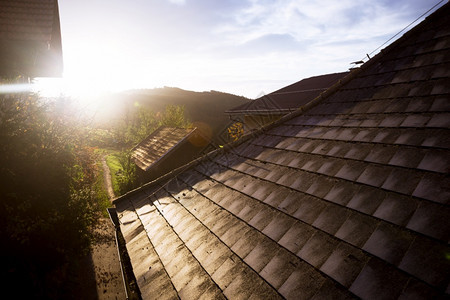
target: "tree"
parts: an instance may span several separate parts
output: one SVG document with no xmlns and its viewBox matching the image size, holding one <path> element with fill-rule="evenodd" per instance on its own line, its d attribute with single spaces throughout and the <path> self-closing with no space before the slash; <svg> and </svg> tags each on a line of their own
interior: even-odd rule
<svg viewBox="0 0 450 300">
<path fill-rule="evenodd" d="M 122 195 L 136 187 L 137 181 L 136 166 L 132 159 L 132 153 L 129 151 L 123 151 L 118 154 L 118 158 L 119 162 L 122 167 L 122 171 L 118 179 L 118 183 L 121 196 Z"/>
<path fill-rule="evenodd" d="M 185 112 L 185 107 L 183 106 L 171 105 L 167 105 L 163 114 L 160 123 L 160 125 L 165 126 L 175 127 L 186 128 L 190 126 L 190 123 L 187 118 Z"/>
<path fill-rule="evenodd" d="M 113 134 L 120 148 L 129 148 L 137 144 L 154 131 L 160 126 L 180 127 L 185 128 L 190 126 L 191 124 L 186 116 L 184 106 L 171 105 L 167 105 L 162 113 L 159 112 L 155 114 L 149 107 L 138 106 L 137 108 L 126 110 L 123 114 L 123 116 L 113 129 Z"/>
<path fill-rule="evenodd" d="M 0 229 L 0 238 L 5 246 L 0 249 L 4 264 L 1 269 L 9 289 L 30 287 L 29 294 L 37 298 L 62 298 L 71 267 L 78 257 L 89 250 L 91 228 L 95 222 L 95 200 L 90 188 L 94 174 L 91 150 L 83 145 L 84 133 L 74 119 L 67 118 L 74 113 L 66 111 L 69 100 L 45 101 L 34 94 L 22 93 L 10 95 L 0 95 Z"/>
</svg>

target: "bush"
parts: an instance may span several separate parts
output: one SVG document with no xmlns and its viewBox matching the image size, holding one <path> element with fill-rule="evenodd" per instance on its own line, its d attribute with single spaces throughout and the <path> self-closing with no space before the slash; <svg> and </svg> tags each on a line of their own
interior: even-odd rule
<svg viewBox="0 0 450 300">
<path fill-rule="evenodd" d="M 74 119 L 67 117 L 73 115 L 73 111 L 67 111 L 70 106 L 68 98 L 55 101 L 45 101 L 31 94 L 17 94 L 13 95 L 0 95 L 0 229 L 0 236 L 2 243 L 1 255 L 3 259 L 2 274 L 9 289 L 17 288 L 21 295 L 27 293 L 34 298 L 61 298 L 66 292 L 70 266 L 80 257 L 88 252 L 91 236 L 91 229 L 95 222 L 96 200 L 91 188 L 96 171 L 93 167 L 92 149 L 83 145 L 84 132 Z"/>
</svg>

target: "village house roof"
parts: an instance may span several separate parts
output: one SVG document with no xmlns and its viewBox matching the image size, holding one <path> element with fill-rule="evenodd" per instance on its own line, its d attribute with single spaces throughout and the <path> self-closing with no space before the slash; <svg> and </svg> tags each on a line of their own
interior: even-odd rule
<svg viewBox="0 0 450 300">
<path fill-rule="evenodd" d="M 450 5 L 447 4 L 351 74 L 338 86 L 327 91 L 304 108 L 240 140 L 191 163 L 116 200 L 115 204 L 135 276 L 144 299 L 278 299 L 340 299 L 361 298 L 365 299 L 428 298 L 448 297 L 449 290 L 450 187 L 450 46 Z"/>
<path fill-rule="evenodd" d="M 317 76 L 307 78 L 268 94 L 261 97 L 255 100 L 233 108 L 225 112 L 226 113 L 231 115 L 244 114 L 255 114 L 288 113 L 297 109 L 314 99 L 334 84 L 338 83 L 342 78 L 349 74 L 349 72 L 342 72 L 340 73 L 336 73 Z"/>
<path fill-rule="evenodd" d="M 149 170 L 153 166 L 163 161 L 172 152 L 178 147 L 180 147 L 195 130 L 195 128 L 178 128 L 161 126 L 132 149 L 132 156 L 137 166 L 145 171 Z"/>
<path fill-rule="evenodd" d="M 2 0 L 0 3 L 0 76 L 13 76 L 22 75 L 32 77 L 60 77 L 62 74 L 62 53 L 60 25 L 58 6 L 57 0 Z"/>
</svg>

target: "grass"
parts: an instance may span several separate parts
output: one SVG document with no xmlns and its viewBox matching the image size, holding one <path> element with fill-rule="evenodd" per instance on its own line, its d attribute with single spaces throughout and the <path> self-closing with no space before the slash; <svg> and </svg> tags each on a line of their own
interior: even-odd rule
<svg viewBox="0 0 450 300">
<path fill-rule="evenodd" d="M 98 203 L 99 209 L 101 212 L 103 217 L 109 217 L 107 210 L 107 208 L 112 207 L 108 194 L 105 187 L 104 180 L 104 173 L 103 169 L 102 164 L 101 162 L 97 162 L 97 166 L 99 171 L 94 187 L 94 189 Z"/>
<path fill-rule="evenodd" d="M 109 217 L 107 210 L 107 208 L 112 207 L 107 190 L 105 186 L 104 177 L 104 173 L 102 161 L 102 157 L 112 151 L 108 149 L 99 148 L 95 148 L 94 152 L 96 159 L 96 167 L 98 171 L 96 180 L 93 186 L 93 190 L 95 194 L 97 201 L 98 208 L 101 213 L 103 217 Z"/>
<path fill-rule="evenodd" d="M 113 153 L 110 153 L 110 154 L 106 156 L 106 162 L 110 170 L 113 190 L 116 196 L 120 195 L 120 190 L 118 180 L 119 174 L 124 171 L 123 170 L 117 155 Z"/>
</svg>

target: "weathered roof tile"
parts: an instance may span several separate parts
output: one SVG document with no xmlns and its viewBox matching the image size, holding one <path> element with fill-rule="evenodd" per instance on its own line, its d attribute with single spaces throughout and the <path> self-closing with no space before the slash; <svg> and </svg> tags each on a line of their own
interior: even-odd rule
<svg viewBox="0 0 450 300">
<path fill-rule="evenodd" d="M 337 247 L 325 262 L 320 269 L 322 271 L 346 287 L 350 287 L 353 282 L 358 275 L 361 271 L 366 263 L 370 258 L 360 250 L 356 248 L 344 243 L 340 243 Z"/>
<path fill-rule="evenodd" d="M 313 268 L 306 265 L 305 263 L 301 262 L 297 269 L 293 272 L 279 289 L 278 291 L 287 299 L 308 299 L 312 298 L 324 283 L 325 279 L 316 272 Z"/>
<path fill-rule="evenodd" d="M 396 153 L 395 148 L 384 145 L 374 145 L 372 149 L 368 155 L 366 156 L 365 161 L 378 163 L 383 164 L 387 164 L 393 156 Z"/>
<path fill-rule="evenodd" d="M 343 167 L 339 170 L 335 176 L 344 179 L 351 181 L 355 181 L 361 174 L 365 168 L 367 166 L 363 163 L 354 161 L 348 161 L 348 163 L 343 165 Z"/>
<path fill-rule="evenodd" d="M 394 265 L 398 265 L 402 259 L 415 237 L 407 231 L 403 230 L 391 225 L 381 222 L 362 248 L 366 251 Z"/>
<path fill-rule="evenodd" d="M 266 206 L 262 206 L 258 213 L 251 219 L 248 223 L 256 228 L 261 231 L 270 223 L 273 218 L 275 218 L 276 214 L 275 210 L 271 208 Z"/>
<path fill-rule="evenodd" d="M 347 205 L 348 203 L 353 197 L 357 191 L 357 188 L 355 184 L 349 182 L 343 181 L 336 181 L 332 189 L 328 192 L 328 194 L 324 196 L 324 199 L 328 200 L 341 205 Z"/>
<path fill-rule="evenodd" d="M 330 203 L 323 209 L 321 213 L 312 225 L 332 235 L 334 235 L 346 220 L 350 214 L 350 210 L 334 204 Z"/>
<path fill-rule="evenodd" d="M 351 286 L 350 291 L 356 295 L 364 299 L 369 299 L 375 296 L 378 298 L 395 298 L 399 297 L 408 281 L 408 277 L 396 269 L 376 258 L 371 258 Z"/>
<path fill-rule="evenodd" d="M 373 215 L 376 217 L 398 225 L 406 225 L 413 213 L 417 209 L 418 201 L 411 197 L 395 195 L 390 194 L 383 200 L 376 210 Z"/>
<path fill-rule="evenodd" d="M 304 245 L 309 239 L 315 231 L 312 227 L 309 226 L 302 222 L 297 221 L 293 224 L 285 234 L 279 241 L 280 246 L 281 245 L 293 253 L 297 253 Z"/>
<path fill-rule="evenodd" d="M 260 271 L 260 275 L 267 281 L 271 283 L 271 284 L 275 289 L 279 289 L 281 286 L 293 272 L 296 267 L 296 263 L 298 263 L 298 259 L 294 259 L 292 255 L 285 250 L 281 249 L 272 257 L 267 265 Z"/>
<path fill-rule="evenodd" d="M 274 218 L 264 229 L 262 232 L 276 242 L 279 241 L 292 226 L 295 221 L 294 219 L 284 214 L 280 213 L 279 212 Z"/>
<path fill-rule="evenodd" d="M 377 188 L 366 186 L 360 186 L 358 191 L 352 198 L 347 205 L 347 207 L 360 211 L 367 214 L 371 214 L 376 211 L 376 210 L 386 196 L 386 192 L 383 191 Z"/>
<path fill-rule="evenodd" d="M 439 150 L 435 150 L 433 151 L 428 151 L 423 159 L 420 163 L 418 167 L 420 169 L 437 172 L 444 173 L 449 173 L 450 171 L 450 158 L 445 151 Z"/>
<path fill-rule="evenodd" d="M 450 204 L 450 178 L 434 174 L 425 174 L 417 186 L 412 195 L 419 197 L 444 204 Z"/>
<path fill-rule="evenodd" d="M 443 290 L 447 288 L 449 276 L 448 272 L 450 264 L 448 259 L 442 259 L 448 255 L 448 247 L 441 244 L 435 244 L 432 240 L 418 236 L 413 242 L 399 265 L 399 268 L 434 286 L 438 287 Z"/>
<path fill-rule="evenodd" d="M 356 180 L 358 182 L 362 183 L 376 187 L 380 187 L 385 181 L 389 174 L 389 168 L 388 170 L 385 166 L 373 165 L 368 165 L 366 168 Z"/>
<path fill-rule="evenodd" d="M 444 206 L 431 202 L 426 201 L 422 201 L 418 206 L 415 212 L 408 223 L 406 227 L 429 236 L 439 239 L 445 242 L 450 240 L 450 226 L 442 226 L 450 220 L 446 219 L 450 212 L 450 208 L 448 206 Z"/>
<path fill-rule="evenodd" d="M 410 147 L 403 147 L 401 148 L 397 148 L 395 153 L 394 155 L 389 162 L 390 165 L 400 166 L 405 167 L 412 168 L 416 168 L 423 158 L 425 154 L 425 152 L 423 149 Z"/>
<path fill-rule="evenodd" d="M 311 224 L 315 221 L 322 211 L 327 205 L 327 204 L 315 198 L 307 196 L 299 196 L 299 205 L 297 210 L 293 216 L 306 223 Z"/>
<path fill-rule="evenodd" d="M 243 258 L 247 256 L 259 243 L 263 238 L 263 236 L 256 231 L 250 229 L 243 234 L 239 235 L 239 237 L 236 242 L 231 248 L 239 257 Z"/>
<path fill-rule="evenodd" d="M 399 297 L 399 299 L 403 300 L 410 299 L 437 299 L 440 297 L 439 292 L 438 292 L 422 282 L 417 280 L 411 279 Z"/>
<path fill-rule="evenodd" d="M 369 238 L 378 225 L 379 221 L 372 218 L 366 215 L 356 212 L 352 212 L 345 221 L 335 234 L 336 237 L 353 245 L 359 248 L 361 248 Z"/>
<path fill-rule="evenodd" d="M 322 266 L 322 265 L 336 248 L 338 246 L 339 242 L 328 234 L 321 231 L 317 230 L 306 243 L 297 254 L 300 258 L 306 261 L 313 266 L 318 269 Z"/>
<path fill-rule="evenodd" d="M 389 175 L 382 186 L 382 188 L 394 191 L 408 195 L 412 194 L 422 177 L 423 174 L 404 169 L 392 169 Z"/>
<path fill-rule="evenodd" d="M 234 277 L 228 287 L 224 289 L 224 295 L 229 299 L 249 299 L 255 289 L 259 287 L 261 283 L 261 279 L 254 274 L 250 270 L 245 269 L 241 272 L 236 272 L 237 275 Z"/>
<path fill-rule="evenodd" d="M 258 273 L 262 270 L 273 257 L 277 254 L 278 248 L 272 240 L 268 239 L 262 239 L 249 253 L 249 254 L 245 256 L 244 260 L 250 267 Z"/>
</svg>

